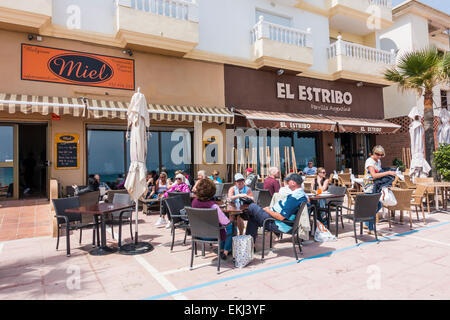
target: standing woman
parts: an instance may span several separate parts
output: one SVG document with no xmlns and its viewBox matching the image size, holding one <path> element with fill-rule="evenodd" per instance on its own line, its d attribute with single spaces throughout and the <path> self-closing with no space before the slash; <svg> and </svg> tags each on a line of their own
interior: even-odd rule
<svg viewBox="0 0 450 320">
<path fill-rule="evenodd" d="M 382 172 L 381 162 L 381 158 L 385 157 L 385 149 L 380 145 L 378 145 L 373 148 L 371 156 L 366 160 L 365 165 L 365 173 L 363 183 L 364 194 L 365 193 L 371 194 L 376 192 L 375 187 L 374 181 L 389 175 L 395 176 L 397 172 L 393 171 L 388 171 Z M 365 223 L 369 230 L 370 235 L 374 229 L 374 223 L 372 222 Z M 382 205 L 380 201 L 378 207 L 377 213 L 381 209 Z"/>
<path fill-rule="evenodd" d="M 253 193 L 250 187 L 245 184 L 245 180 L 244 176 L 240 173 L 236 173 L 235 176 L 235 186 L 231 187 L 228 192 L 228 198 L 232 201 L 240 200 L 241 199 L 246 198 L 250 199 L 254 201 L 253 194 Z M 241 217 L 237 216 L 237 227 L 239 231 L 240 235 L 243 235 L 244 225 L 244 223 Z"/>
<path fill-rule="evenodd" d="M 317 176 L 314 180 L 314 182 L 313 189 L 316 191 L 321 190 L 321 192 L 327 191 L 329 184 L 329 180 L 326 176 L 326 170 L 321 167 L 317 169 Z M 320 199 L 319 202 L 319 207 L 322 208 L 326 208 L 328 202 L 324 199 Z M 320 211 L 320 216 L 318 217 L 321 222 L 324 223 L 326 219 L 326 214 L 324 211 Z"/>
</svg>

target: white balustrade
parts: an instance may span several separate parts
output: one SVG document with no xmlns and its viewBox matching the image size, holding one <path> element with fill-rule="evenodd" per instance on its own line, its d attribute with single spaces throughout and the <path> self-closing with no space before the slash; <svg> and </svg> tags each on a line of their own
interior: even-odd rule
<svg viewBox="0 0 450 320">
<path fill-rule="evenodd" d="M 334 43 L 327 49 L 328 59 L 331 59 L 339 55 L 343 55 L 357 59 L 361 59 L 366 60 L 371 62 L 387 64 L 395 64 L 396 59 L 396 55 L 394 50 L 388 51 L 381 50 L 361 45 L 343 41 L 341 36 L 338 36 L 338 40 Z"/>
<path fill-rule="evenodd" d="M 265 38 L 276 41 L 294 45 L 302 47 L 311 47 L 309 37 L 311 33 L 311 29 L 304 31 L 271 23 L 264 21 L 263 17 L 261 16 L 258 23 L 251 29 L 251 42 L 252 44 L 259 39 Z"/>
<path fill-rule="evenodd" d="M 191 21 L 198 22 L 198 5 L 195 0 L 192 1 L 174 0 L 119 0 L 118 4 L 126 6 L 137 10 L 159 15 L 164 16 L 170 17 L 183 20 L 187 20 Z"/>
<path fill-rule="evenodd" d="M 383 6 L 387 8 L 392 8 L 392 0 L 368 0 L 369 4 L 372 5 L 376 5 Z"/>
</svg>

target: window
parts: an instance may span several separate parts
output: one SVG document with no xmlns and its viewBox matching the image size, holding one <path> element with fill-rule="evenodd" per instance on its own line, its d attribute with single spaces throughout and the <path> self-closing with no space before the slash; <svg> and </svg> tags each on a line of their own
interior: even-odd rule
<svg viewBox="0 0 450 320">
<path fill-rule="evenodd" d="M 441 99 L 441 107 L 443 108 L 447 108 L 448 106 L 448 102 L 447 91 L 443 90 L 440 91 Z"/>
<path fill-rule="evenodd" d="M 259 16 L 263 16 L 265 22 L 266 21 L 275 24 L 284 26 L 289 27 L 291 26 L 291 19 L 286 17 L 281 16 L 265 12 L 260 10 L 256 10 L 256 24 L 259 20 Z"/>
<path fill-rule="evenodd" d="M 307 166 L 308 161 L 313 161 L 315 166 L 319 166 L 317 155 L 317 135 L 314 133 L 286 132 L 279 132 L 279 153 L 281 172 L 280 172 L 283 176 L 286 172 L 285 151 L 289 150 L 292 151 L 292 146 L 294 148 L 297 170 L 303 170 L 303 168 Z M 259 136 L 257 140 L 258 145 L 256 150 L 258 159 L 257 165 L 259 173 L 261 169 L 261 159 L 260 148 L 265 146 L 259 145 Z M 266 147 L 271 147 L 272 143 L 272 139 L 270 135 L 270 129 L 267 132 L 267 143 Z M 291 152 L 289 155 L 289 165 L 292 169 L 293 157 Z M 249 149 L 249 138 L 246 136 L 245 143 L 245 147 Z M 271 155 L 271 164 L 273 160 L 272 148 L 270 149 Z"/>
<path fill-rule="evenodd" d="M 113 185 L 120 175 L 126 175 L 130 164 L 130 152 L 129 140 L 126 139 L 126 130 L 113 130 L 87 129 L 87 141 L 88 175 L 95 174 L 99 174 L 102 181 Z M 182 170 L 191 173 L 192 146 L 191 143 L 191 133 L 186 131 L 182 138 L 179 134 L 172 135 L 173 131 L 151 131 L 148 140 L 146 166 L 148 171 L 165 169 L 170 177 L 173 177 L 175 170 Z M 184 145 L 184 148 L 179 148 L 181 141 L 187 141 L 190 146 Z M 182 154 L 186 151 L 191 153 L 188 155 Z M 174 149 L 175 157 L 171 157 Z"/>
</svg>

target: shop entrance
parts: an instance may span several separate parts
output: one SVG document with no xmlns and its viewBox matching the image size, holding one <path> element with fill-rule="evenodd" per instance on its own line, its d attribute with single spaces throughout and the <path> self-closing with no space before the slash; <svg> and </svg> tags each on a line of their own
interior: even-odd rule
<svg viewBox="0 0 450 320">
<path fill-rule="evenodd" d="M 47 176 L 47 124 L 45 123 L 41 124 L 32 123 L 28 124 L 18 124 L 19 141 L 18 145 L 19 183 L 19 198 L 29 198 L 33 197 L 40 198 L 47 197 L 47 185 L 48 181 Z"/>
<path fill-rule="evenodd" d="M 335 135 L 336 164 L 337 171 L 339 171 L 351 168 L 355 175 L 364 173 L 364 163 L 368 156 L 368 151 L 370 147 L 369 135 L 348 133 L 340 133 Z"/>
</svg>

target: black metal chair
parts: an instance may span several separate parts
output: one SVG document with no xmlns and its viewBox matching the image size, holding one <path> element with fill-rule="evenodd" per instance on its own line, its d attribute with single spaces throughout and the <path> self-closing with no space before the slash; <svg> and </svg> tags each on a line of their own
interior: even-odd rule
<svg viewBox="0 0 450 320">
<path fill-rule="evenodd" d="M 286 220 L 282 221 L 292 227 L 290 231 L 285 233 L 292 235 L 292 241 L 294 253 L 297 261 L 298 259 L 298 255 L 296 249 L 296 244 L 298 245 L 300 253 L 302 254 L 301 241 L 298 235 L 299 226 L 300 220 L 301 215 L 307 203 L 306 202 L 301 204 L 293 221 Z M 264 220 L 263 227 L 263 232 L 262 239 L 263 237 L 262 249 L 262 256 L 261 260 L 264 260 L 265 241 L 266 224 L 270 221 L 279 221 L 273 218 L 268 218 Z M 270 248 L 272 248 L 272 231 L 270 231 Z"/>
<path fill-rule="evenodd" d="M 223 192 L 224 184 L 215 184 L 216 190 L 216 194 L 215 192 L 214 198 L 218 200 L 221 200 Z"/>
<path fill-rule="evenodd" d="M 227 195 L 229 190 L 233 185 L 234 187 L 234 183 L 223 183 L 223 187 L 222 194 L 226 194 Z"/>
<path fill-rule="evenodd" d="M 357 194 L 356 196 L 354 209 L 349 208 L 342 206 L 337 206 L 337 210 L 341 212 L 338 214 L 342 214 L 342 208 L 355 212 L 352 214 L 344 215 L 344 217 L 353 220 L 354 231 L 355 241 L 357 244 L 356 223 L 359 222 L 360 224 L 360 233 L 362 236 L 363 228 L 363 222 L 373 222 L 374 226 L 374 230 L 376 241 L 378 241 L 377 233 L 376 228 L 376 216 L 380 199 L 381 193 L 375 193 L 373 194 Z"/>
<path fill-rule="evenodd" d="M 192 202 L 190 194 L 190 192 L 168 192 L 168 197 L 179 196 L 181 196 L 183 200 L 185 206 L 191 206 L 191 202 Z"/>
<path fill-rule="evenodd" d="M 191 271 L 193 267 L 194 253 L 194 249 L 196 252 L 196 243 L 199 242 L 203 244 L 207 243 L 212 244 L 217 244 L 219 247 L 221 238 L 220 234 L 220 230 L 226 228 L 226 226 L 220 226 L 218 216 L 217 209 L 205 209 L 199 208 L 185 207 L 191 231 L 192 245 L 191 260 L 190 267 Z M 220 249 L 218 248 L 217 252 L 218 260 L 217 273 L 221 272 L 220 271 L 221 258 L 220 255 Z"/>
<path fill-rule="evenodd" d="M 119 238 L 118 242 L 119 248 L 121 244 L 122 226 L 122 222 L 124 218 L 128 220 L 130 228 L 130 232 L 131 238 L 133 241 L 132 221 L 132 217 L 133 209 L 125 209 L 127 210 L 116 211 L 111 213 L 110 218 L 105 223 L 110 224 L 111 228 L 112 237 L 114 240 L 114 228 L 115 218 L 118 218 L 119 226 Z M 114 204 L 119 204 L 130 205 L 134 202 L 132 202 L 128 193 L 124 194 L 125 193 L 116 193 L 113 195 L 112 202 Z"/>
<path fill-rule="evenodd" d="M 53 206 L 55 211 L 55 216 L 57 219 L 57 239 L 56 250 L 58 250 L 59 244 L 60 233 L 60 229 L 64 226 L 66 231 L 66 244 L 67 256 L 70 257 L 70 230 L 80 230 L 80 237 L 79 244 L 82 240 L 82 229 L 85 228 L 91 227 L 94 225 L 91 223 L 83 223 L 82 220 L 81 214 L 73 213 L 66 213 L 65 210 L 80 207 L 79 197 L 68 197 L 70 198 L 52 199 Z M 93 229 L 94 237 L 93 245 L 95 245 L 95 229 Z"/>
<path fill-rule="evenodd" d="M 169 250 L 173 251 L 173 249 L 175 238 L 175 229 L 182 229 L 185 231 L 185 235 L 183 244 L 186 244 L 186 238 L 188 233 L 189 227 L 189 222 L 184 209 L 185 205 L 182 197 L 180 196 L 174 196 L 164 199 L 166 204 L 172 220 L 171 229 L 172 236 L 171 249 Z"/>
<path fill-rule="evenodd" d="M 256 185 L 255 189 L 258 190 L 263 190 L 264 188 L 264 183 L 262 182 L 257 182 Z"/>
<path fill-rule="evenodd" d="M 258 204 L 260 193 L 260 191 L 258 190 L 254 190 L 256 191 L 252 191 L 253 195 L 253 199 L 255 200 L 253 200 L 255 204 Z"/>
<path fill-rule="evenodd" d="M 269 191 L 270 190 L 261 189 L 259 190 L 259 194 L 258 201 L 256 202 L 261 208 L 267 207 L 270 205 L 272 197 Z"/>
<path fill-rule="evenodd" d="M 330 185 L 327 191 L 334 195 L 339 195 L 343 198 L 336 199 L 326 200 L 326 207 L 324 208 L 317 207 L 318 212 L 325 212 L 327 216 L 326 220 L 327 224 L 327 228 L 330 229 L 330 225 L 331 217 L 332 212 L 336 212 L 336 237 L 338 236 L 339 220 L 339 216 L 341 220 L 342 227 L 344 230 L 344 226 L 342 214 L 338 214 L 343 212 L 337 210 L 337 206 L 342 206 L 344 202 L 344 198 L 346 194 L 347 188 L 344 186 L 340 186 Z"/>
</svg>

